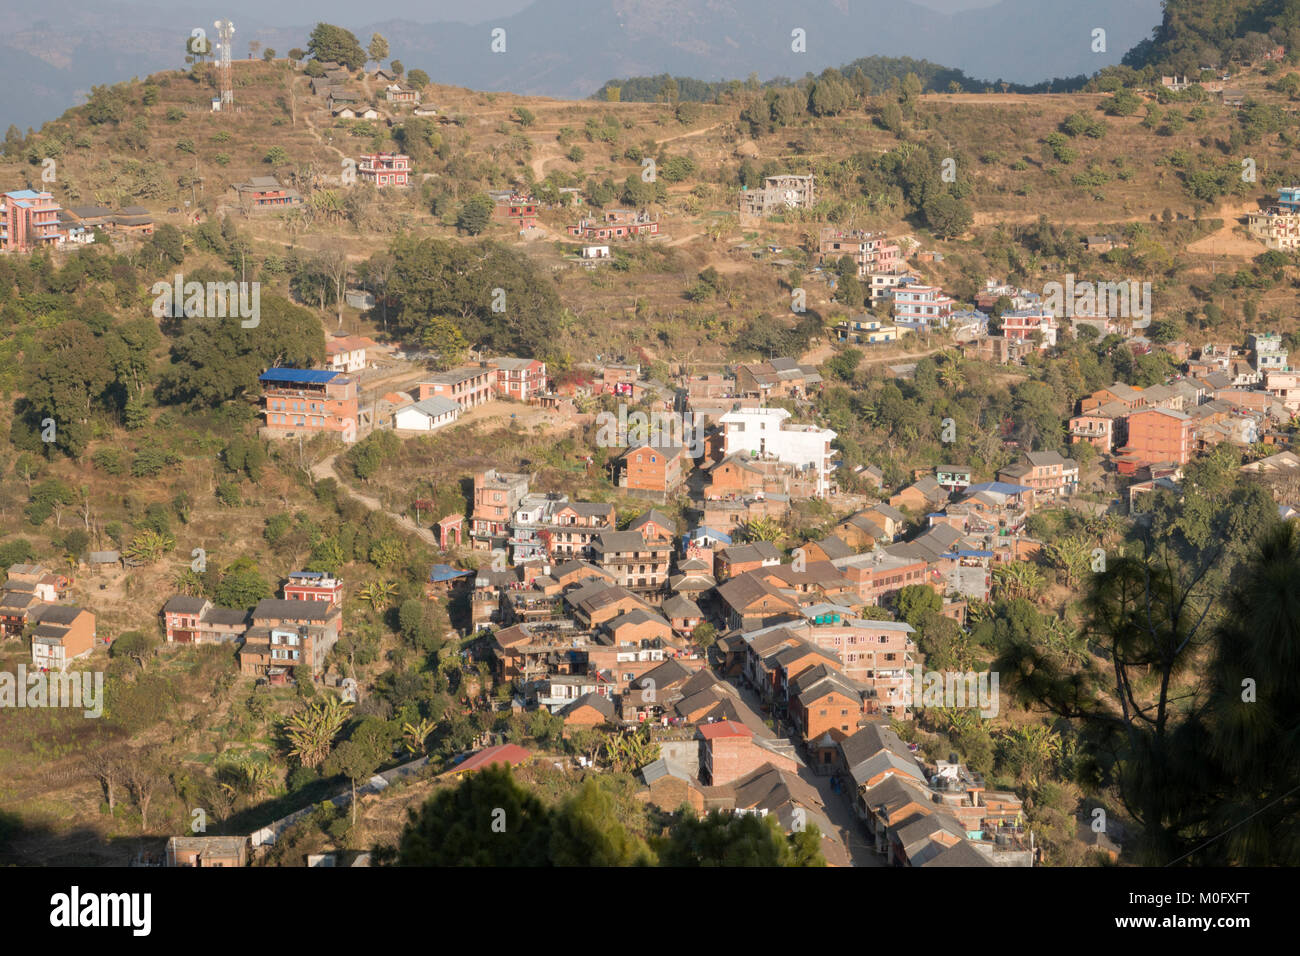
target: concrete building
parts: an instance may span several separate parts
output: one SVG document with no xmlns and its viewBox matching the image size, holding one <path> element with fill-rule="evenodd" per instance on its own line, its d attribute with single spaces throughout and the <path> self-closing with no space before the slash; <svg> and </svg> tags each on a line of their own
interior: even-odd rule
<svg viewBox="0 0 1300 956">
<path fill-rule="evenodd" d="M 263 389 L 262 399 L 263 436 L 273 438 L 289 438 L 326 433 L 338 434 L 345 442 L 356 441 L 357 411 L 357 380 L 343 373 L 327 370 L 308 370 L 289 368 L 272 368 L 258 377 Z"/>
<path fill-rule="evenodd" d="M 787 423 L 791 413 L 781 408 L 734 409 L 719 419 L 723 430 L 724 456 L 745 453 L 758 458 L 773 458 L 806 470 L 815 477 L 818 497 L 823 497 L 829 493 L 833 451 L 830 444 L 837 434 L 830 430 L 811 425 L 792 425 Z"/>
</svg>

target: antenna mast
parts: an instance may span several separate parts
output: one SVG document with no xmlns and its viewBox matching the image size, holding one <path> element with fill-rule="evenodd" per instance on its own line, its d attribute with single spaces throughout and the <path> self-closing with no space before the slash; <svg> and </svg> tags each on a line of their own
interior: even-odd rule
<svg viewBox="0 0 1300 956">
<path fill-rule="evenodd" d="M 235 28 L 234 24 L 227 19 L 215 21 L 214 26 L 218 32 L 219 39 L 218 46 L 221 57 L 219 71 L 220 101 L 223 109 L 233 105 L 233 89 L 231 59 L 231 53 Z"/>
</svg>

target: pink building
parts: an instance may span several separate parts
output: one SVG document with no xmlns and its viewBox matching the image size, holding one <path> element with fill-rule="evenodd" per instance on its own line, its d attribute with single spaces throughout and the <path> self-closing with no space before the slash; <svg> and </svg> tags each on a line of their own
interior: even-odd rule
<svg viewBox="0 0 1300 956">
<path fill-rule="evenodd" d="M 341 580 L 323 572 L 296 571 L 290 573 L 282 591 L 284 600 L 320 601 L 335 606 L 341 607 L 343 598 L 343 584 Z"/>
<path fill-rule="evenodd" d="M 61 208 L 51 193 L 28 190 L 18 190 L 0 194 L 0 251 L 30 251 L 41 246 L 55 244 L 60 241 L 58 218 Z"/>
<path fill-rule="evenodd" d="M 409 185 L 410 165 L 409 157 L 405 154 L 385 153 L 361 155 L 357 171 L 359 177 L 380 187 L 387 186 L 405 187 Z"/>
<path fill-rule="evenodd" d="M 869 273 L 895 273 L 901 268 L 903 260 L 899 244 L 890 241 L 883 232 L 873 233 L 857 230 L 842 230 L 834 228 L 825 228 L 820 231 L 819 251 L 822 263 L 832 265 L 845 256 L 851 257 L 858 266 L 858 278 L 866 278 Z"/>
<path fill-rule="evenodd" d="M 494 386 L 497 393 L 516 400 L 527 402 L 545 391 L 547 382 L 545 363 L 537 359 L 502 357 L 487 360 L 487 367 L 495 373 L 495 381 Z"/>
<path fill-rule="evenodd" d="M 953 300 L 938 287 L 915 284 L 899 285 L 894 290 L 894 321 L 897 326 L 916 330 L 935 327 L 946 328 L 953 309 Z"/>
</svg>

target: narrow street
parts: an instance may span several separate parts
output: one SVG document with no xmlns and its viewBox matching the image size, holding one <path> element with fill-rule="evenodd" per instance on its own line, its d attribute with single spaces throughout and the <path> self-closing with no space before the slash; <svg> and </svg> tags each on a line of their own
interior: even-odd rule
<svg viewBox="0 0 1300 956">
<path fill-rule="evenodd" d="M 852 865 L 856 867 L 885 867 L 884 860 L 869 847 L 864 831 L 847 796 L 831 790 L 831 777 L 816 774 L 806 763 L 800 762 L 798 773 L 800 778 L 819 792 L 827 817 L 836 828 L 839 837 L 849 852 Z M 739 679 L 732 678 L 727 681 L 739 691 L 746 704 L 759 715 L 763 713 L 758 695 Z M 792 736 L 785 736 L 799 753 L 798 739 Z"/>
</svg>

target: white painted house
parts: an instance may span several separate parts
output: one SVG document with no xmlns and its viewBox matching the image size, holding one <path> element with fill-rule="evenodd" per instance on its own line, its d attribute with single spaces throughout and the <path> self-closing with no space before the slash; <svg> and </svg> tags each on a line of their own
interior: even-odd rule
<svg viewBox="0 0 1300 956">
<path fill-rule="evenodd" d="M 792 413 L 780 407 L 767 408 L 735 409 L 718 419 L 723 428 L 725 455 L 748 454 L 753 457 L 774 459 L 811 471 L 815 476 L 818 497 L 829 493 L 832 452 L 831 443 L 836 436 L 834 431 L 811 425 L 787 424 Z"/>
<path fill-rule="evenodd" d="M 399 430 L 414 431 L 432 431 L 456 421 L 461 412 L 461 405 L 454 400 L 438 396 L 432 396 L 396 410 L 394 414 L 394 427 Z"/>
</svg>

